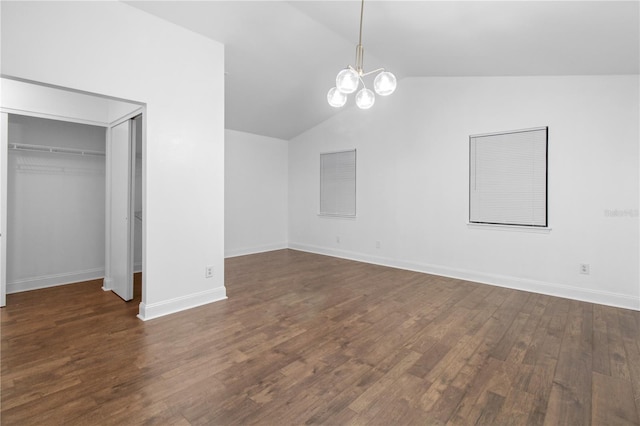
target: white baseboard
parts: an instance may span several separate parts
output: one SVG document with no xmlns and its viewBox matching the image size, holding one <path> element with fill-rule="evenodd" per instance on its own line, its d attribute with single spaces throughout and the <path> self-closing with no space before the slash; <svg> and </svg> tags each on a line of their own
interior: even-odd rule
<svg viewBox="0 0 640 426">
<path fill-rule="evenodd" d="M 213 289 L 156 303 L 148 304 L 140 303 L 138 318 L 145 321 L 193 308 L 210 303 L 226 299 L 226 288 L 223 286 L 218 288 Z"/>
<path fill-rule="evenodd" d="M 276 244 L 272 244 L 261 246 L 246 248 L 225 250 L 225 258 L 229 258 L 234 257 L 271 251 L 285 249 L 289 247 L 286 242 Z"/>
<path fill-rule="evenodd" d="M 96 268 L 92 269 L 59 274 L 55 274 L 43 276 L 33 277 L 7 282 L 7 294 L 15 293 L 63 285 L 92 280 L 99 279 L 104 277 L 104 268 Z"/>
<path fill-rule="evenodd" d="M 103 278 L 103 283 L 102 290 L 105 291 L 111 291 L 112 289 L 112 284 L 111 286 L 112 280 L 111 278 L 105 278 L 107 277 Z"/>
<path fill-rule="evenodd" d="M 640 298 L 628 295 L 581 288 L 564 284 L 552 283 L 496 274 L 490 274 L 443 266 L 417 263 L 373 256 L 355 252 L 333 249 L 310 245 L 295 243 L 290 243 L 289 248 L 291 249 L 380 265 L 469 281 L 485 284 L 577 300 L 593 303 L 640 311 Z"/>
</svg>

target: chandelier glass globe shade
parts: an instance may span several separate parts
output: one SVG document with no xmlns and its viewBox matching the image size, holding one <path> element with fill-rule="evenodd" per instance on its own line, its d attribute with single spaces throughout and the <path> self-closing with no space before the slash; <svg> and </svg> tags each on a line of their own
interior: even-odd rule
<svg viewBox="0 0 640 426">
<path fill-rule="evenodd" d="M 374 105 L 375 101 L 375 97 L 374 92 L 368 89 L 364 88 L 357 93 L 355 101 L 357 105 L 360 109 L 369 109 Z"/>
<path fill-rule="evenodd" d="M 343 93 L 339 91 L 336 87 L 332 87 L 329 91 L 327 95 L 327 99 L 330 106 L 337 108 L 344 106 L 347 100 L 347 96 Z"/>
<path fill-rule="evenodd" d="M 382 72 L 377 75 L 374 81 L 374 88 L 376 93 L 382 96 L 386 96 L 391 94 L 395 91 L 397 84 L 396 77 L 392 73 L 388 72 Z"/>
<path fill-rule="evenodd" d="M 358 73 L 354 70 L 349 68 L 345 68 L 339 72 L 336 78 L 336 86 L 339 91 L 345 94 L 349 94 L 354 92 L 357 88 L 359 83 L 359 77 Z"/>
</svg>

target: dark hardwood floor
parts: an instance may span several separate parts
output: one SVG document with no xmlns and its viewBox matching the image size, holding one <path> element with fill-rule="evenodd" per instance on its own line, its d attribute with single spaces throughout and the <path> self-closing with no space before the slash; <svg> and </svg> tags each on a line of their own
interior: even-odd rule
<svg viewBox="0 0 640 426">
<path fill-rule="evenodd" d="M 2 309 L 1 423 L 5 425 L 247 424 L 282 425 L 297 424 L 450 425 L 631 425 L 640 423 L 640 312 L 631 311 L 293 251 L 284 250 L 226 260 L 227 300 L 146 322 L 138 320 L 139 285 L 133 302 L 125 303 L 111 293 L 101 291 L 99 281 L 9 295 L 7 307 Z"/>
</svg>

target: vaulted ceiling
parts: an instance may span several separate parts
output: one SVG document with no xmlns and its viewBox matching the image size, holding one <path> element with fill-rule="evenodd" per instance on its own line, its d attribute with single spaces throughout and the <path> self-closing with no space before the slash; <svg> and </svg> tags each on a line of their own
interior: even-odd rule
<svg viewBox="0 0 640 426">
<path fill-rule="evenodd" d="M 590 75 L 640 74 L 640 9 L 637 1 L 386 1 L 366 0 L 364 8 L 363 40 L 365 70 L 385 67 L 399 78 L 398 90 L 402 90 L 402 79 L 408 77 L 450 76 Z M 290 139 L 337 113 L 326 101 L 326 93 L 335 83 L 335 75 L 341 68 L 354 63 L 360 15 L 360 0 L 316 1 L 131 1 L 130 5 L 225 44 L 225 119 L 227 128 L 285 139 Z"/>
</svg>

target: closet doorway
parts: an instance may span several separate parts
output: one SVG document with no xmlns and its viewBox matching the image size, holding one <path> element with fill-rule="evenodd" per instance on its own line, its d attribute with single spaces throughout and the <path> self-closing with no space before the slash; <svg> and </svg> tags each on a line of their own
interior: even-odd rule
<svg viewBox="0 0 640 426">
<path fill-rule="evenodd" d="M 126 301 L 133 297 L 133 272 L 143 270 L 142 241 L 143 194 L 142 169 L 145 132 L 144 104 L 6 77 L 1 77 L 2 93 L 0 112 L 0 196 L 2 203 L 0 210 L 0 306 L 6 305 L 6 294 L 104 277 L 103 290 L 112 290 Z M 34 238 L 37 233 L 64 234 L 55 243 L 59 245 L 56 250 L 48 249 L 29 257 L 31 271 L 16 278 L 16 274 L 7 274 L 19 255 L 25 256 L 16 247 L 25 242 L 11 239 L 19 228 L 7 225 L 8 211 L 15 219 L 17 204 L 16 195 L 29 204 L 37 194 L 47 197 L 46 186 L 54 181 L 64 182 L 70 191 L 80 188 L 79 194 L 99 196 L 95 180 L 101 176 L 103 203 L 91 203 L 103 206 L 102 216 L 93 217 L 88 237 L 96 236 L 95 223 L 102 223 L 102 238 L 92 238 L 101 247 L 79 251 L 89 268 L 79 267 L 73 261 L 58 269 L 47 268 L 67 252 L 73 256 L 63 245 L 70 244 L 78 251 L 78 244 L 73 244 L 74 238 L 83 236 L 66 233 L 62 221 L 72 222 L 91 210 L 93 216 L 97 213 L 86 205 L 75 203 L 67 213 L 73 218 L 65 218 L 64 211 L 39 212 L 60 220 L 38 225 L 41 229 L 31 229 Z M 71 133 L 81 133 L 88 136 L 88 145 L 64 139 L 47 137 L 47 126 L 65 128 Z M 28 193 L 16 194 L 15 180 L 8 179 L 8 173 L 18 169 L 25 174 L 20 176 L 20 184 L 26 183 L 32 190 L 31 199 L 24 198 Z M 29 123 L 39 121 L 40 131 L 48 141 L 42 144 L 19 130 Z M 122 144 L 115 145 L 114 136 L 125 134 L 126 146 Z M 113 277 L 124 271 L 128 277 L 119 283 Z M 96 136 L 101 130 L 104 136 L 101 148 L 96 143 Z M 119 243 L 117 257 L 113 256 L 112 243 Z M 48 183 L 37 173 L 55 176 Z M 7 265 L 8 247 L 11 251 L 11 264 Z M 34 184 L 34 179 L 40 179 L 41 185 Z M 96 256 L 102 257 L 103 262 L 96 261 Z M 82 180 L 83 173 L 91 178 Z M 114 210 L 112 203 L 121 209 Z"/>
</svg>

